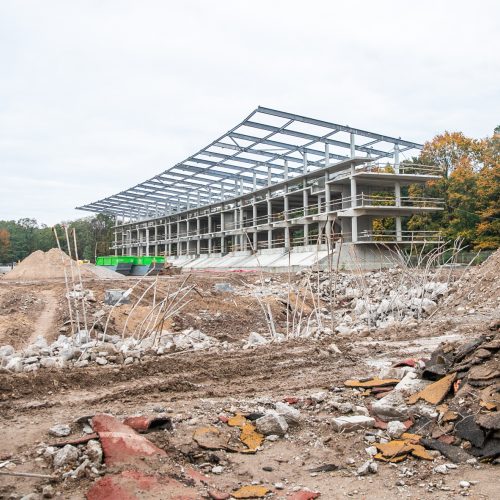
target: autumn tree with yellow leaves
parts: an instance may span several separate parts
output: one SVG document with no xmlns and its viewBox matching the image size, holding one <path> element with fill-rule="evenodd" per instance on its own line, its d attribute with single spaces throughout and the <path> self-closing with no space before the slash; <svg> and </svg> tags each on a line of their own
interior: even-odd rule
<svg viewBox="0 0 500 500">
<path fill-rule="evenodd" d="M 475 139 L 467 137 L 462 132 L 444 132 L 425 144 L 419 158 L 414 160 L 417 163 L 440 166 L 444 177 L 429 182 L 424 186 L 413 185 L 409 189 L 409 197 L 421 196 L 443 198 L 445 202 L 444 211 L 430 214 L 416 215 L 408 219 L 407 226 L 408 230 L 441 230 L 448 239 L 463 238 L 466 243 L 477 249 L 497 249 L 500 245 L 500 128 L 496 128 L 493 136 L 485 139 Z"/>
</svg>

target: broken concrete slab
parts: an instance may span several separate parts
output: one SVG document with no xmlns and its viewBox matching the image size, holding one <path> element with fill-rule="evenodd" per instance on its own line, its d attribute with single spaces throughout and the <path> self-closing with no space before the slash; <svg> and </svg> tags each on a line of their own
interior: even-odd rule
<svg viewBox="0 0 500 500">
<path fill-rule="evenodd" d="M 293 407 L 286 403 L 278 402 L 275 405 L 275 409 L 278 414 L 284 417 L 288 425 L 299 425 L 300 423 L 301 415 L 299 410 Z"/>
<path fill-rule="evenodd" d="M 375 418 L 359 415 L 355 415 L 353 416 L 344 416 L 333 418 L 331 422 L 334 430 L 338 432 L 349 432 L 361 429 L 372 428 L 375 423 Z"/>
<path fill-rule="evenodd" d="M 206 427 L 201 427 L 195 430 L 193 434 L 193 440 L 202 448 L 210 450 L 215 450 L 228 449 L 229 443 L 231 437 L 228 433 L 224 433 L 216 427 L 212 426 L 204 426 Z"/>
<path fill-rule="evenodd" d="M 59 468 L 74 464 L 76 463 L 78 459 L 80 454 L 78 450 L 75 446 L 68 444 L 56 452 L 53 457 L 53 464 L 56 469 Z"/>
<path fill-rule="evenodd" d="M 283 436 L 287 431 L 289 426 L 284 417 L 273 411 L 256 420 L 255 422 L 256 426 L 258 432 L 265 435 L 274 435 Z"/>
</svg>

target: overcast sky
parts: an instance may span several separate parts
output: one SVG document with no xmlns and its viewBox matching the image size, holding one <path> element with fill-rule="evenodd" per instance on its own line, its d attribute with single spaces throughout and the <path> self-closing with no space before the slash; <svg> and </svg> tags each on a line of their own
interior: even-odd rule
<svg viewBox="0 0 500 500">
<path fill-rule="evenodd" d="M 366 1 L 302 0 L 201 1 L 49 0 L 0 0 L 0 220 L 32 217 L 48 225 L 87 215 L 73 208 L 109 196 L 154 175 L 189 156 L 232 127 L 260 105 L 422 142 L 445 130 L 458 130 L 475 137 L 485 137 L 500 123 L 499 0 Z"/>
</svg>

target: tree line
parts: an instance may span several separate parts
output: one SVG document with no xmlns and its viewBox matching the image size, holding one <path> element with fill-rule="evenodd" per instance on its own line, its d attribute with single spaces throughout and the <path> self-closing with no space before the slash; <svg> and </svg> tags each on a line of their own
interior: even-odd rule
<svg viewBox="0 0 500 500">
<path fill-rule="evenodd" d="M 57 246 L 56 240 L 53 228 L 39 223 L 35 219 L 24 218 L 17 221 L 10 221 L 0 220 L 0 263 L 9 263 L 21 260 L 36 250 L 46 251 Z M 96 255 L 107 255 L 113 238 L 114 217 L 102 214 L 95 215 L 55 225 L 62 250 L 67 251 L 67 246 L 64 225 L 68 228 L 73 253 L 74 253 L 72 231 L 75 228 L 79 258 L 94 261 Z"/>
<path fill-rule="evenodd" d="M 494 250 L 500 246 L 500 125 L 489 138 L 479 139 L 467 137 L 461 132 L 446 132 L 425 143 L 420 155 L 402 162 L 410 168 L 412 163 L 441 167 L 443 175 L 437 180 L 430 181 L 425 185 L 413 185 L 402 190 L 402 195 L 411 199 L 421 197 L 443 198 L 445 202 L 444 211 L 416 215 L 404 220 L 403 230 L 440 230 L 446 239 L 453 240 L 460 237 L 472 250 Z M 38 223 L 35 219 L 25 218 L 17 221 L 0 221 L 0 262 L 6 263 L 21 260 L 37 249 L 46 251 L 57 245 L 52 228 Z M 79 258 L 94 261 L 95 256 L 108 254 L 113 238 L 114 217 L 99 214 L 66 223 L 70 230 L 76 230 Z M 394 230 L 394 218 L 385 218 L 374 221 L 374 230 Z M 59 235 L 65 234 L 62 224 L 55 226 Z M 66 239 L 62 236 L 61 245 L 66 252 Z M 387 200 L 387 193 L 380 194 Z"/>
</svg>

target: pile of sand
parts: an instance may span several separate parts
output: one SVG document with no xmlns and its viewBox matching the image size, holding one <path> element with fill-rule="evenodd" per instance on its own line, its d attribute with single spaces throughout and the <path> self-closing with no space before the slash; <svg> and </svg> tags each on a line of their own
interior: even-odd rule
<svg viewBox="0 0 500 500">
<path fill-rule="evenodd" d="M 71 277 L 71 265 L 73 262 L 73 271 L 76 281 L 78 278 L 77 263 L 73 260 L 65 253 L 55 248 L 45 252 L 39 250 L 35 251 L 27 257 L 11 271 L 5 275 L 3 279 L 8 280 L 34 280 L 57 279 L 64 278 L 64 269 L 69 279 Z M 123 279 L 122 275 L 108 269 L 102 269 L 90 264 L 79 266 L 82 278 L 91 279 Z"/>
</svg>

